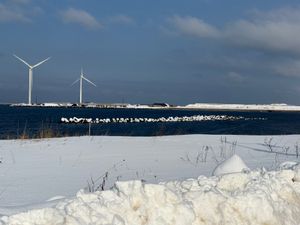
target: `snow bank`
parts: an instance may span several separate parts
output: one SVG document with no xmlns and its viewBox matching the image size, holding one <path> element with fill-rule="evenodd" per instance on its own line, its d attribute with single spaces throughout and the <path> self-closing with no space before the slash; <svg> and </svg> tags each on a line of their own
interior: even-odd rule
<svg viewBox="0 0 300 225">
<path fill-rule="evenodd" d="M 74 199 L 65 200 L 59 203 L 54 207 L 34 210 L 7 217 L 2 217 L 0 224 L 22 225 L 29 224 L 49 225 L 53 224 L 57 225 L 84 224 L 139 225 L 145 224 L 152 225 L 185 225 L 220 224 L 253 224 L 257 225 L 262 224 L 266 225 L 299 224 L 300 218 L 300 183 L 293 178 L 299 176 L 299 170 L 295 167 L 294 169 L 268 172 L 261 170 L 244 173 L 227 174 L 222 176 L 207 177 L 201 176 L 197 179 L 190 179 L 183 181 L 175 181 L 157 184 L 146 184 L 140 181 L 117 182 L 111 190 L 86 194 L 82 189 Z"/>
</svg>

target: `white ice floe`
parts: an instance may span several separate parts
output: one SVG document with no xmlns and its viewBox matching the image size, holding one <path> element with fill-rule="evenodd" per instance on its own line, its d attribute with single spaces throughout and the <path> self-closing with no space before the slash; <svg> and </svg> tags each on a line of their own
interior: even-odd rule
<svg viewBox="0 0 300 225">
<path fill-rule="evenodd" d="M 197 179 L 190 179 L 183 181 L 173 181 L 157 184 L 146 184 L 140 181 L 116 182 L 115 186 L 110 190 L 99 192 L 87 193 L 82 190 L 78 192 L 75 198 L 63 200 L 53 207 L 42 208 L 10 216 L 2 216 L 0 224 L 4 225 L 24 225 L 28 224 L 51 225 L 86 225 L 90 224 L 107 225 L 189 225 L 224 224 L 239 225 L 243 224 L 252 225 L 298 225 L 300 220 L 300 183 L 294 179 L 298 172 L 293 170 L 271 171 L 258 170 L 247 173 L 237 173 L 214 177 L 201 176 Z"/>
<path fill-rule="evenodd" d="M 99 118 L 94 119 L 88 118 L 79 118 L 75 117 L 67 119 L 67 118 L 62 117 L 61 120 L 62 123 L 153 123 L 162 122 L 160 123 L 167 122 L 185 122 L 206 121 L 231 121 L 244 119 L 247 120 L 251 119 L 254 120 L 264 120 L 264 118 L 246 118 L 239 116 L 216 115 L 195 115 L 193 116 L 181 116 L 183 117 L 176 116 L 153 118 Z"/>
</svg>

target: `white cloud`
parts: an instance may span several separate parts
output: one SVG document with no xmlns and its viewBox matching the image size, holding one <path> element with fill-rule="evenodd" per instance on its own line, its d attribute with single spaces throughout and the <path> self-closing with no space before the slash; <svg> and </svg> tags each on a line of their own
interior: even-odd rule
<svg viewBox="0 0 300 225">
<path fill-rule="evenodd" d="M 280 21 L 266 20 L 252 21 L 240 20 L 226 27 L 223 33 L 223 37 L 235 44 L 246 47 L 250 47 L 270 51 L 283 51 L 296 53 L 300 53 L 300 39 L 298 38 L 300 34 L 300 19 L 298 22 L 292 21 Z"/>
<path fill-rule="evenodd" d="M 248 19 L 243 19 L 232 22 L 219 29 L 212 25 L 205 22 L 199 18 L 187 16 L 186 17 L 174 16 L 168 19 L 169 29 L 174 30 L 181 34 L 202 38 L 214 38 L 217 40 L 234 45 L 251 48 L 264 51 L 295 53 L 300 54 L 300 8 L 285 8 L 283 9 L 275 10 L 267 12 L 257 12 L 252 13 L 252 17 Z"/>
<path fill-rule="evenodd" d="M 9 23 L 13 22 L 24 23 L 33 22 L 33 18 L 38 15 L 43 13 L 43 10 L 38 6 L 34 5 L 32 0 L 7 0 L 2 3 L 0 3 L 0 23 Z"/>
<path fill-rule="evenodd" d="M 108 22 L 110 23 L 121 24 L 133 24 L 135 23 L 134 19 L 128 16 L 123 14 L 118 14 L 120 15 L 116 15 L 108 18 Z"/>
<path fill-rule="evenodd" d="M 0 21 L 1 23 L 12 22 L 31 22 L 31 19 L 28 17 L 26 15 L 23 10 L 16 8 L 9 7 L 5 5 L 0 3 Z"/>
<path fill-rule="evenodd" d="M 27 4 L 31 3 L 31 0 L 8 0 L 8 2 L 16 4 Z"/>
<path fill-rule="evenodd" d="M 284 59 L 286 60 L 282 60 L 279 62 L 273 62 L 268 65 L 271 70 L 275 73 L 279 75 L 288 76 L 293 76 L 300 77 L 300 60 L 298 59 Z"/>
<path fill-rule="evenodd" d="M 232 71 L 228 73 L 227 77 L 231 80 L 235 82 L 242 82 L 244 79 L 244 77 L 240 74 L 236 72 Z"/>
<path fill-rule="evenodd" d="M 202 38 L 219 37 L 219 30 L 214 27 L 195 17 L 191 17 L 189 16 L 185 17 L 181 17 L 176 15 L 176 16 L 171 17 L 167 20 L 169 24 L 179 32 L 179 33 L 187 35 L 194 36 Z"/>
<path fill-rule="evenodd" d="M 64 23 L 73 23 L 78 24 L 84 27 L 91 29 L 98 29 L 102 27 L 101 23 L 94 17 L 90 14 L 87 12 L 83 10 L 71 8 L 70 8 L 62 12 L 61 13 L 62 19 Z"/>
</svg>

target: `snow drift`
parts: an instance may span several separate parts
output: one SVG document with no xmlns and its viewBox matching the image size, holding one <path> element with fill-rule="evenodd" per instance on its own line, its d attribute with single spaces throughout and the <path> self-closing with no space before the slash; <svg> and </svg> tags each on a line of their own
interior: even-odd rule
<svg viewBox="0 0 300 225">
<path fill-rule="evenodd" d="M 190 179 L 183 181 L 175 181 L 156 184 L 146 184 L 140 181 L 117 182 L 111 190 L 86 194 L 82 189 L 74 199 L 64 200 L 52 208 L 38 209 L 2 218 L 0 224 L 24 225 L 28 224 L 51 225 L 103 224 L 120 225 L 141 225 L 145 224 L 154 225 L 189 225 L 212 224 L 262 224 L 266 225 L 299 224 L 300 220 L 300 184 L 299 180 L 300 170 L 296 164 L 292 168 L 268 172 L 263 169 L 254 171 L 227 174 L 220 176 L 207 177 L 201 176 L 197 179 Z"/>
<path fill-rule="evenodd" d="M 213 174 L 213 175 L 217 175 L 216 176 L 225 174 L 232 173 L 242 172 L 243 170 L 247 170 L 248 168 L 244 162 L 238 155 L 235 154 L 223 162 L 221 163 L 214 169 Z"/>
</svg>

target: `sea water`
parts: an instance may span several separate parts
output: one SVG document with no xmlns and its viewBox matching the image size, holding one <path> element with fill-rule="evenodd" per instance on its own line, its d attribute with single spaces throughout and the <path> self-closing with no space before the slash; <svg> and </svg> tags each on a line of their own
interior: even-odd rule
<svg viewBox="0 0 300 225">
<path fill-rule="evenodd" d="M 23 133 L 30 137 L 37 137 L 41 132 L 50 130 L 53 134 L 60 136 L 87 135 L 87 134 L 96 135 L 144 136 L 170 135 L 193 134 L 212 134 L 267 135 L 300 134 L 300 112 L 260 112 L 222 111 L 179 109 L 127 109 L 119 108 L 115 109 L 97 108 L 62 108 L 56 107 L 52 108 L 42 107 L 11 107 L 8 105 L 0 105 L 0 139 L 20 137 Z M 217 121 L 171 122 L 139 123 L 121 123 L 91 124 L 91 128 L 88 124 L 65 124 L 60 122 L 62 117 L 69 118 L 73 117 L 84 118 L 149 118 L 194 116 L 197 115 L 210 116 L 208 115 L 242 117 L 245 119 Z"/>
</svg>

